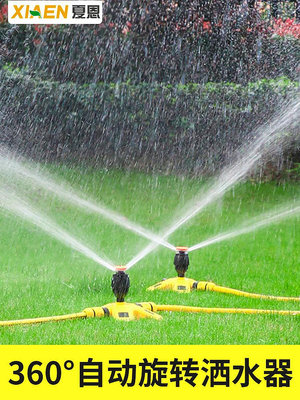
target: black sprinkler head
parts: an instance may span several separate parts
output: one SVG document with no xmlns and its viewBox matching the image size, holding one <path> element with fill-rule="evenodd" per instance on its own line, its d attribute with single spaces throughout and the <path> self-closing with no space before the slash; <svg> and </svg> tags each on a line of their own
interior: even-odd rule
<svg viewBox="0 0 300 400">
<path fill-rule="evenodd" d="M 176 253 L 174 258 L 174 262 L 175 268 L 178 274 L 178 277 L 184 277 L 186 272 L 188 269 L 189 263 L 188 248 L 186 247 L 176 247 Z"/>
<path fill-rule="evenodd" d="M 112 278 L 111 285 L 113 292 L 116 297 L 117 302 L 124 302 L 125 297 L 127 294 L 129 290 L 130 285 L 130 281 L 129 277 L 125 272 L 126 268 L 124 267 L 116 267 L 116 274 L 115 272 Z"/>
</svg>

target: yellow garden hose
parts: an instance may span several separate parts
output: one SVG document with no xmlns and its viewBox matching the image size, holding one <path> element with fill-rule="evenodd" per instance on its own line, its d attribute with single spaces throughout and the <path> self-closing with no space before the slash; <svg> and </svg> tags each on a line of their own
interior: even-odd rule
<svg viewBox="0 0 300 400">
<path fill-rule="evenodd" d="M 300 315 L 300 311 L 278 310 L 251 309 L 231 308 L 215 308 L 195 307 L 191 306 L 171 305 L 157 305 L 157 311 L 168 311 L 196 313 L 213 313 L 236 314 L 264 314 L 287 315 Z"/>
<path fill-rule="evenodd" d="M 201 281 L 197 283 L 197 290 L 210 291 L 218 292 L 220 293 L 224 293 L 251 298 L 260 299 L 270 300 L 285 301 L 300 301 L 300 297 L 288 297 L 280 296 L 266 295 L 247 292 L 239 290 L 221 286 L 219 286 L 211 282 L 207 282 Z"/>
<path fill-rule="evenodd" d="M 67 320 L 81 319 L 98 317 L 102 317 L 105 315 L 105 311 L 103 307 L 96 307 L 92 308 L 85 308 L 82 312 L 76 313 L 57 316 L 41 317 L 29 319 L 13 320 L 4 321 L 0 321 L 0 327 L 8 326 L 23 325 L 28 325 L 41 323 L 48 322 L 55 322 Z"/>
<path fill-rule="evenodd" d="M 67 320 L 83 318 L 86 318 L 87 316 L 86 312 L 83 311 L 83 312 L 71 314 L 56 316 L 44 317 L 28 319 L 15 320 L 5 321 L 0 321 L 0 326 L 6 326 L 23 325 L 27 325 L 40 323 L 47 322 L 53 322 Z"/>
</svg>

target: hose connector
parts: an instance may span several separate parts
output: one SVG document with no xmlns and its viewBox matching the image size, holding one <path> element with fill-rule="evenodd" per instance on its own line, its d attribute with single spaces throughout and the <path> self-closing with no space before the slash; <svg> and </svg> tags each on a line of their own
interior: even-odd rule
<svg viewBox="0 0 300 400">
<path fill-rule="evenodd" d="M 102 307 L 95 307 L 91 308 L 87 308 L 82 311 L 85 313 L 86 313 L 86 318 L 101 318 L 107 315 L 104 308 Z"/>
<path fill-rule="evenodd" d="M 201 291 L 214 291 L 214 290 L 217 285 L 215 283 L 207 281 L 195 281 L 193 286 L 193 290 L 194 289 Z"/>
<path fill-rule="evenodd" d="M 153 312 L 157 312 L 157 305 L 155 303 L 151 302 L 142 302 L 140 303 L 135 303 L 138 305 L 149 311 Z"/>
</svg>

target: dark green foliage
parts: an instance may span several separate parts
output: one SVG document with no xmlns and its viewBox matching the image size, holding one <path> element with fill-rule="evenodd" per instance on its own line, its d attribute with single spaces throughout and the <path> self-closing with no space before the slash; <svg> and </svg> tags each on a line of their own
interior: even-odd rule
<svg viewBox="0 0 300 400">
<path fill-rule="evenodd" d="M 9 25 L 4 28 L 2 49 L 0 47 L 0 62 L 12 62 L 17 66 L 27 66 L 32 70 L 37 70 L 46 74 L 47 78 L 61 81 L 88 82 L 114 82 L 131 80 L 131 82 L 161 82 L 174 84 L 191 82 L 232 81 L 244 84 L 250 80 L 286 75 L 292 79 L 296 79 L 298 74 L 295 67 L 299 62 L 299 40 L 286 38 L 274 39 L 267 23 L 255 11 L 243 6 L 241 1 L 178 1 L 168 0 L 160 1 L 118 0 L 104 3 L 104 24 L 92 26 L 64 26 L 44 27 L 20 26 L 16 29 Z"/>
<path fill-rule="evenodd" d="M 183 173 L 212 173 L 219 168 L 239 145 L 252 136 L 254 127 L 266 121 L 268 115 L 272 114 L 286 97 L 296 93 L 298 84 L 286 78 L 280 78 L 273 80 L 263 80 L 243 86 L 231 83 L 215 83 L 179 85 L 150 84 L 144 83 L 135 86 L 129 82 L 114 84 L 103 83 L 79 85 L 72 83 L 61 84 L 57 82 L 41 80 L 38 75 L 27 73 L 23 70 L 12 70 L 7 66 L 1 73 L 1 88 L 2 98 L 6 100 L 0 115 L 1 124 L 5 133 L 2 141 L 36 158 L 68 160 L 85 160 L 101 165 L 112 165 L 148 169 L 181 171 Z"/>
</svg>

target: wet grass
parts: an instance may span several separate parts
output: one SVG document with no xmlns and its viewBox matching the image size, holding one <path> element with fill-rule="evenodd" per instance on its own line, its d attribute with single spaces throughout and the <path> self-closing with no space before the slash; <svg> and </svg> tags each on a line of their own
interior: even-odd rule
<svg viewBox="0 0 300 400">
<path fill-rule="evenodd" d="M 111 272 L 78 254 L 29 224 L 1 211 L 0 216 L 0 272 L 1 320 L 56 315 L 80 311 L 89 306 L 99 306 L 114 301 L 110 287 Z M 299 317 L 243 315 L 219 315 L 163 313 L 163 321 L 144 320 L 124 323 L 108 319 L 97 319 L 70 321 L 23 327 L 0 328 L 0 344 L 7 344 L 300 344 Z M 300 267 L 300 217 L 294 217 L 252 233 L 191 253 L 188 276 L 198 280 L 212 280 L 218 284 L 258 293 L 291 296 L 299 296 Z M 64 178 L 88 195 L 146 227 L 157 232 L 173 220 L 174 212 L 184 208 L 186 203 L 207 183 L 197 180 L 123 172 L 48 166 L 52 173 Z M 300 188 L 298 183 L 277 184 L 273 183 L 254 184 L 247 182 L 239 185 L 177 232 L 169 240 L 176 245 L 193 245 L 201 240 L 238 225 L 242 221 L 272 208 L 300 198 Z M 105 255 L 117 264 L 125 263 L 146 245 L 147 241 L 95 215 L 81 211 L 44 192 L 20 185 L 19 189 L 41 209 L 101 255 Z M 165 277 L 175 276 L 173 265 L 173 253 L 167 249 L 159 248 L 130 270 L 131 286 L 127 301 L 153 301 L 159 304 L 183 304 L 196 306 L 283 309 L 300 310 L 300 303 L 255 300 L 208 292 L 194 292 L 190 294 L 181 294 L 162 292 L 146 292 L 147 287 Z"/>
</svg>

